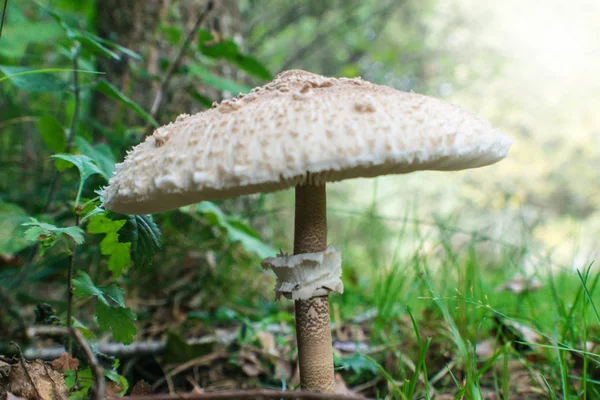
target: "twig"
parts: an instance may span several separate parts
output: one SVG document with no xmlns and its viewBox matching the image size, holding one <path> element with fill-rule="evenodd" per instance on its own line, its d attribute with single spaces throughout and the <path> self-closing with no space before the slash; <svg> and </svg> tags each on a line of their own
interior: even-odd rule
<svg viewBox="0 0 600 400">
<path fill-rule="evenodd" d="M 156 118 L 158 112 L 163 100 L 164 94 L 167 91 L 169 83 L 173 75 L 179 67 L 179 66 L 188 47 L 200 26 L 207 18 L 213 7 L 213 0 L 209 0 L 204 11 L 199 15 L 193 27 L 180 47 L 175 59 L 169 66 L 162 80 L 153 102 L 150 113 L 151 118 Z"/>
<path fill-rule="evenodd" d="M 104 378 L 103 370 L 98 361 L 95 355 L 87 342 L 84 338 L 80 331 L 74 328 L 70 328 L 71 335 L 75 338 L 82 348 L 90 366 L 94 374 L 95 384 L 95 394 L 94 396 L 96 400 L 102 400 L 106 398 L 106 390 Z"/>
<path fill-rule="evenodd" d="M 0 39 L 2 36 L 2 32 L 7 8 L 8 0 L 5 0 L 3 10 L 2 17 L 0 20 Z"/>
<path fill-rule="evenodd" d="M 127 345 L 120 343 L 100 343 L 96 344 L 96 348 L 101 353 L 119 358 L 124 358 L 142 355 L 157 355 L 162 353 L 166 346 L 166 340 L 149 340 L 151 341 L 138 342 Z M 217 343 L 229 345 L 235 341 L 237 337 L 237 332 L 219 334 L 217 335 L 209 335 L 201 337 L 188 339 L 187 341 L 188 345 Z M 54 346 L 39 349 L 33 348 L 26 349 L 25 354 L 28 358 L 40 358 L 46 360 L 52 360 L 57 358 L 66 350 L 61 346 Z M 274 334 L 290 334 L 291 330 L 288 326 L 281 326 L 278 324 L 271 324 L 263 328 L 258 324 L 252 324 L 253 329 L 264 329 L 266 332 Z M 28 337 L 32 338 L 39 335 L 51 335 L 53 334 L 49 326 L 32 326 L 27 329 L 26 333 Z M 56 327 L 60 330 L 54 335 L 61 335 L 60 327 Z"/>
<path fill-rule="evenodd" d="M 171 382 L 172 377 L 192 367 L 200 365 L 205 365 L 209 364 L 214 360 L 226 358 L 230 357 L 230 354 L 225 352 L 219 352 L 210 354 L 193 359 L 178 366 L 171 371 L 165 374 L 165 376 L 156 381 L 152 386 L 153 390 L 159 387 L 166 381 L 167 383 Z M 171 391 L 171 384 L 169 384 L 169 388 Z"/>
<path fill-rule="evenodd" d="M 15 342 L 11 342 L 12 345 L 17 348 L 18 351 L 20 364 L 24 371 L 24 372 L 37 395 L 40 399 L 42 398 L 31 376 L 27 367 L 27 362 L 21 351 L 20 347 Z"/>
<path fill-rule="evenodd" d="M 244 399 L 313 399 L 346 400 L 365 400 L 365 397 L 358 395 L 345 395 L 309 392 L 295 391 L 265 390 L 250 390 L 246 391 L 230 391 L 197 393 L 175 394 L 171 395 L 167 394 L 150 395 L 123 397 L 112 397 L 112 399 L 133 400 L 167 400 L 190 399 L 211 400 Z"/>
<path fill-rule="evenodd" d="M 74 242 L 72 248 L 71 254 L 69 256 L 69 264 L 67 280 L 67 329 L 71 329 L 72 325 L 73 297 L 74 297 L 73 290 L 73 284 L 72 282 L 75 271 L 75 260 L 77 247 L 77 243 Z M 75 209 L 75 226 L 79 227 L 80 222 L 79 209 Z M 67 351 L 72 354 L 72 345 L 71 334 L 67 338 Z"/>
</svg>

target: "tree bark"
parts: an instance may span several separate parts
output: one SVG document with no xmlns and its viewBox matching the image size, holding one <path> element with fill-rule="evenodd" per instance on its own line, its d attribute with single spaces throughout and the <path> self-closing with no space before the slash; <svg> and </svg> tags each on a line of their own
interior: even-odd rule
<svg viewBox="0 0 600 400">
<path fill-rule="evenodd" d="M 148 112 L 150 108 L 167 65 L 175 58 L 179 46 L 201 13 L 205 10 L 207 0 L 132 0 L 128 1 L 116 0 L 105 0 L 97 2 L 97 27 L 98 35 L 131 49 L 143 57 L 139 62 L 124 55 L 121 60 L 101 59 L 99 69 L 107 74 L 103 76 Z M 194 99 L 190 92 L 194 90 L 213 100 L 221 100 L 221 93 L 213 89 L 204 87 L 196 80 L 186 74 L 176 74 L 172 77 L 157 119 L 159 123 L 166 123 L 182 113 L 196 113 L 205 108 Z M 215 2 L 209 18 L 201 29 L 208 29 L 221 37 L 235 37 L 240 32 L 240 16 L 237 0 L 219 0 Z M 134 112 L 122 107 L 115 114 L 115 101 L 101 94 L 96 94 L 94 99 L 93 110 L 94 117 L 102 125 L 110 129 L 119 125 L 126 127 L 144 124 Z M 179 45 L 170 45 L 161 26 L 174 26 L 182 31 Z M 224 63 L 217 66 L 217 74 L 231 78 L 234 71 Z M 179 68 L 185 67 L 191 60 L 184 58 Z M 188 50 L 193 52 L 194 42 Z"/>
</svg>

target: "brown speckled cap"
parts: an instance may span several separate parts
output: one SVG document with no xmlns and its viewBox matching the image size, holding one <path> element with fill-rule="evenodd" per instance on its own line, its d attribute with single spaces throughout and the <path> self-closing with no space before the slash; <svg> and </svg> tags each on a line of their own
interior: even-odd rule
<svg viewBox="0 0 600 400">
<path fill-rule="evenodd" d="M 279 74 L 272 82 L 192 116 L 181 115 L 174 122 L 160 128 L 129 152 L 123 163 L 119 164 L 103 194 L 105 207 L 118 212 L 140 214 L 159 212 L 202 201 L 228 198 L 251 193 L 275 191 L 307 183 L 318 184 L 352 178 L 404 173 L 420 170 L 456 170 L 479 167 L 495 163 L 505 157 L 513 140 L 492 128 L 489 123 L 458 107 L 427 96 L 399 91 L 359 79 L 329 78 L 299 70 L 291 70 Z"/>
</svg>

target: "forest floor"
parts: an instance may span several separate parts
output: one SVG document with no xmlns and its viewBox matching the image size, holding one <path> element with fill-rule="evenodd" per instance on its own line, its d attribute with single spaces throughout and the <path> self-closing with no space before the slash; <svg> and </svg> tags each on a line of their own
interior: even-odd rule
<svg viewBox="0 0 600 400">
<path fill-rule="evenodd" d="M 473 243 L 463 252 L 455 252 L 441 243 L 442 252 L 417 252 L 408 260 L 394 262 L 367 280 L 359 278 L 351 261 L 345 274 L 345 294 L 331 297 L 332 330 L 337 389 L 340 394 L 358 394 L 370 398 L 499 399 L 600 398 L 600 319 L 597 308 L 600 303 L 599 272 L 591 268 L 579 271 L 560 270 L 526 277 L 509 260 L 481 256 Z M 262 389 L 293 390 L 299 386 L 292 301 L 275 302 L 271 295 L 272 279 L 255 279 L 243 286 L 245 277 L 211 267 L 211 256 L 190 251 L 182 262 L 166 273 L 171 279 L 152 278 L 145 282 L 142 274 L 131 273 L 130 280 L 140 279 L 142 284 L 128 292 L 127 304 L 138 312 L 138 331 L 134 343 L 128 346 L 111 343 L 107 334 L 95 340 L 100 354 L 120 359 L 119 372 L 128 382 L 110 383 L 109 390 L 116 394 L 129 385 L 128 393 L 177 393 Z M 64 373 L 63 364 L 71 364 L 56 339 L 30 339 L 22 347 L 24 358 L 52 360 L 54 368 Z M 53 299 L 57 306 L 61 304 L 59 285 L 46 282 L 37 288 L 37 296 L 22 296 L 19 300 L 30 304 L 21 311 L 27 321 L 44 310 L 34 300 L 40 298 Z M 83 359 L 78 375 L 92 379 L 84 355 L 75 347 L 74 358 Z M 92 323 L 85 311 L 90 302 L 79 300 L 77 316 L 88 325 Z M 14 320 L 12 325 L 2 327 L 2 334 L 15 331 Z M 4 362 L 16 364 L 18 358 L 3 358 Z M 231 279 L 230 285 L 223 285 L 223 279 Z"/>
</svg>

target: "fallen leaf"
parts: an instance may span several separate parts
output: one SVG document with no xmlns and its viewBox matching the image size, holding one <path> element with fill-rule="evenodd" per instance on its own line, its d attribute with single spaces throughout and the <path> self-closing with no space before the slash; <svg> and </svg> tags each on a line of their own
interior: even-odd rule
<svg viewBox="0 0 600 400">
<path fill-rule="evenodd" d="M 63 374 L 57 372 L 40 360 L 35 360 L 22 364 L 20 363 L 13 366 L 10 375 L 7 391 L 17 396 L 28 398 L 46 400 L 57 400 L 67 397 L 67 389 L 64 380 Z"/>
<path fill-rule="evenodd" d="M 64 373 L 69 370 L 77 370 L 79 363 L 78 359 L 73 357 L 69 352 L 64 352 L 60 357 L 52 361 L 52 366 L 54 370 L 59 372 Z"/>
<path fill-rule="evenodd" d="M 108 398 L 117 397 L 122 393 L 123 389 L 122 387 L 115 382 L 111 381 L 106 382 L 106 393 Z"/>
<path fill-rule="evenodd" d="M 134 386 L 131 392 L 131 396 L 139 396 L 148 395 L 152 394 L 152 390 L 150 385 L 143 380 L 139 380 Z"/>
<path fill-rule="evenodd" d="M 257 336 L 261 345 L 261 348 L 267 353 L 274 356 L 280 356 L 280 354 L 276 348 L 275 336 L 270 333 L 261 331 L 257 333 Z"/>
</svg>

